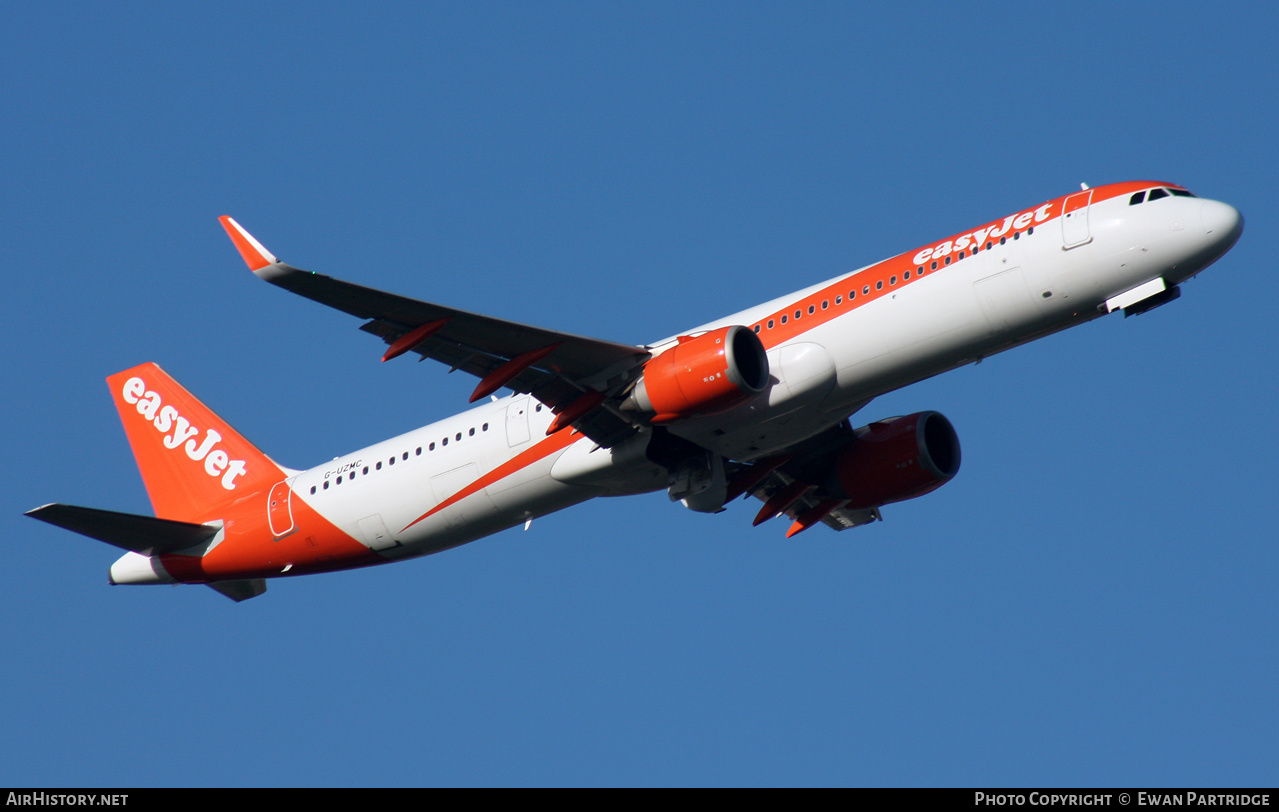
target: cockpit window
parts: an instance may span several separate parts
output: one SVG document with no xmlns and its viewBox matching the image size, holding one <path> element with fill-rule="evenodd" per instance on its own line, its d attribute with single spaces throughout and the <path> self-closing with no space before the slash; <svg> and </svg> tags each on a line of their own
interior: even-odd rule
<svg viewBox="0 0 1279 812">
<path fill-rule="evenodd" d="M 1157 188 L 1149 191 L 1148 193 L 1144 191 L 1133 194 L 1130 198 L 1129 205 L 1136 205 L 1143 202 L 1147 202 L 1166 197 L 1170 195 L 1182 197 L 1189 197 L 1193 198 L 1198 197 L 1185 189 L 1161 188 Z"/>
</svg>

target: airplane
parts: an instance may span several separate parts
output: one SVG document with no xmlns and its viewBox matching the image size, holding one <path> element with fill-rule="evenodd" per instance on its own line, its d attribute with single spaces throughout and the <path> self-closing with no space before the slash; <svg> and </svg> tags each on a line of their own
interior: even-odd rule
<svg viewBox="0 0 1279 812">
<path fill-rule="evenodd" d="M 1166 182 L 1132 181 L 1080 189 L 645 346 L 614 343 L 506 321 L 364 287 L 286 265 L 229 216 L 219 220 L 251 271 L 266 282 L 350 314 L 387 345 L 382 362 L 412 353 L 478 377 L 470 410 L 302 471 L 284 467 L 265 455 L 152 362 L 106 378 L 155 513 L 153 517 L 54 503 L 27 512 L 31 516 L 127 550 L 108 571 L 110 584 L 205 584 L 238 602 L 264 593 L 267 579 L 363 567 L 441 552 L 593 498 L 660 491 L 694 511 L 717 513 L 742 496 L 762 501 L 753 524 L 786 515 L 788 539 L 820 523 L 839 531 L 882 520 L 881 507 L 926 495 L 956 476 L 962 456 L 952 423 L 934 410 L 881 419 L 853 429 L 850 417 L 880 395 L 1110 313 L 1141 314 L 1179 298 L 1181 284 L 1223 256 L 1243 233 L 1239 211 Z"/>
</svg>

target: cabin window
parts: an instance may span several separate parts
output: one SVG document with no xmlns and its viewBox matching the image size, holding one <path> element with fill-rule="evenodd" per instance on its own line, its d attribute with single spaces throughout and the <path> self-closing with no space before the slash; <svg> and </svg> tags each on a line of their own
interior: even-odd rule
<svg viewBox="0 0 1279 812">
<path fill-rule="evenodd" d="M 323 489 L 328 489 L 329 487 L 329 483 L 330 482 L 326 481 L 323 484 Z"/>
<path fill-rule="evenodd" d="M 482 424 L 482 431 L 488 431 L 489 427 L 489 423 L 486 423 Z"/>
<path fill-rule="evenodd" d="M 470 428 L 468 432 L 468 436 L 474 436 L 475 434 L 475 430 L 472 426 L 472 428 Z"/>
<path fill-rule="evenodd" d="M 837 306 L 841 304 L 843 299 L 842 295 L 838 295 L 835 299 L 835 303 Z"/>
<path fill-rule="evenodd" d="M 867 285 L 863 287 L 862 292 L 863 295 L 868 295 L 870 291 L 870 287 L 871 286 Z"/>
<path fill-rule="evenodd" d="M 938 262 L 934 260 L 931 264 L 931 266 L 930 266 L 932 270 L 936 270 L 938 266 Z"/>
<path fill-rule="evenodd" d="M 781 324 L 786 324 L 788 320 L 788 316 L 784 315 L 781 318 Z"/>
<path fill-rule="evenodd" d="M 430 442 L 428 446 L 428 451 L 434 451 L 436 447 L 436 443 L 434 442 Z"/>
<path fill-rule="evenodd" d="M 761 332 L 761 325 L 756 324 L 753 329 L 753 332 L 757 333 Z"/>
<path fill-rule="evenodd" d="M 897 279 L 896 275 L 891 275 L 889 284 L 891 285 L 895 285 L 897 281 Z"/>
<path fill-rule="evenodd" d="M 447 446 L 448 442 L 448 437 L 444 437 L 443 439 L 442 437 L 441 445 L 443 446 Z"/>
<path fill-rule="evenodd" d="M 795 319 L 797 320 L 801 318 L 802 312 L 801 310 L 796 310 L 794 316 Z"/>
<path fill-rule="evenodd" d="M 909 271 L 905 271 L 903 275 L 903 281 L 909 280 L 911 276 L 911 272 Z"/>
<path fill-rule="evenodd" d="M 827 300 L 823 300 L 822 305 L 821 305 L 823 310 L 824 310 L 828 309 L 829 305 L 829 301 Z"/>
<path fill-rule="evenodd" d="M 808 314 L 812 315 L 815 311 L 815 307 L 814 305 L 810 305 L 807 310 Z"/>
<path fill-rule="evenodd" d="M 364 468 L 363 466 L 362 472 L 364 475 L 368 475 L 369 471 L 369 469 L 366 465 Z"/>
<path fill-rule="evenodd" d="M 382 466 L 382 462 L 380 460 L 378 463 L 377 461 L 376 466 L 375 465 L 376 470 L 381 470 Z"/>
<path fill-rule="evenodd" d="M 312 495 L 316 494 L 317 490 L 316 486 L 311 486 L 310 491 Z"/>
<path fill-rule="evenodd" d="M 422 448 L 421 447 L 417 447 L 415 451 L 415 456 L 420 456 L 422 452 Z"/>
<path fill-rule="evenodd" d="M 883 286 L 883 280 L 879 280 L 876 284 L 876 290 L 882 290 Z"/>
</svg>

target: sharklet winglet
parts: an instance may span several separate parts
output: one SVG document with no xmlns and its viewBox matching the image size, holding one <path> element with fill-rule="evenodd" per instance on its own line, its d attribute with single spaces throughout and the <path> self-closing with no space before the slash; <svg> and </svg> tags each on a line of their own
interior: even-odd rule
<svg viewBox="0 0 1279 812">
<path fill-rule="evenodd" d="M 248 266 L 255 273 L 265 267 L 278 263 L 278 259 L 232 218 L 226 215 L 219 217 L 219 221 Z"/>
</svg>

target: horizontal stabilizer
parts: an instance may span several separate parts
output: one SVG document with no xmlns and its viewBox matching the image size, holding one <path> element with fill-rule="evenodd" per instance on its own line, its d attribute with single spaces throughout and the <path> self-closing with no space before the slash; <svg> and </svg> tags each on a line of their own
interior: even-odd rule
<svg viewBox="0 0 1279 812">
<path fill-rule="evenodd" d="M 268 587 L 264 578 L 255 579 L 209 582 L 208 586 L 236 602 L 240 602 L 263 594 Z"/>
<path fill-rule="evenodd" d="M 220 531 L 219 527 L 163 519 L 147 516 L 54 503 L 28 511 L 26 515 L 121 548 L 149 556 L 179 551 L 209 542 Z"/>
</svg>

